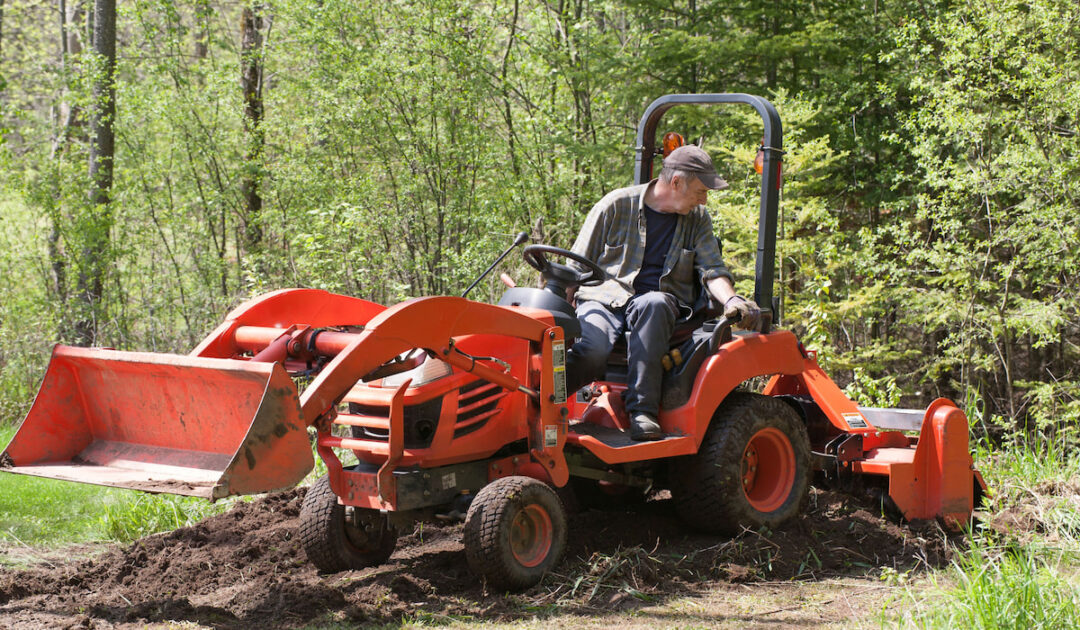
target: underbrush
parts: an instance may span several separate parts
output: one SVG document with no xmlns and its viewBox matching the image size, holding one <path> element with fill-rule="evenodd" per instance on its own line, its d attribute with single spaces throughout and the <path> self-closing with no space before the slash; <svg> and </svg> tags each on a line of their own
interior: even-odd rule
<svg viewBox="0 0 1080 630">
<path fill-rule="evenodd" d="M 985 511 L 990 515 L 989 525 L 1008 538 L 1023 544 L 1037 544 L 1046 543 L 1080 551 L 1080 461 L 1073 452 L 1058 444 L 1048 443 L 1025 443 L 997 451 L 981 449 L 979 453 L 987 483 L 992 491 Z"/>
<path fill-rule="evenodd" d="M 540 598 L 538 602 L 568 605 L 591 604 L 595 602 L 610 602 L 624 595 L 643 601 L 652 601 L 656 581 L 666 572 L 665 563 L 655 555 L 656 550 L 648 551 L 638 545 L 625 548 L 620 547 L 614 553 L 608 554 L 596 552 L 571 575 L 555 574 L 549 583 L 554 583 L 554 588 Z"/>
<path fill-rule="evenodd" d="M 920 625 L 947 628 L 1075 628 L 1080 618 L 1080 590 L 1068 578 L 1077 560 L 1076 551 L 994 543 L 992 537 L 978 536 L 973 539 L 972 548 L 954 564 L 948 576 L 956 585 L 947 591 L 943 600 L 926 614 Z"/>
</svg>

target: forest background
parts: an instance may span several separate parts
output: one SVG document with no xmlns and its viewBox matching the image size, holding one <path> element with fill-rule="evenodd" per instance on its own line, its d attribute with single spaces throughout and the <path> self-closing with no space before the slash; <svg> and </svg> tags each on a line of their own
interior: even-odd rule
<svg viewBox="0 0 1080 630">
<path fill-rule="evenodd" d="M 546 243 L 568 247 L 590 206 L 608 190 L 631 182 L 635 126 L 648 103 L 666 93 L 748 92 L 772 99 L 784 120 L 785 148 L 777 279 L 783 322 L 820 353 L 828 371 L 865 404 L 922 406 L 940 395 L 960 401 L 983 437 L 1080 443 L 1078 276 L 1080 271 L 1078 129 L 1080 122 L 1080 7 L 1074 0 L 988 1 L 882 0 L 714 0 L 384 1 L 372 3 L 278 0 L 265 2 L 130 0 L 116 6 L 116 67 L 94 47 L 95 12 L 89 0 L 0 0 L 0 423 L 19 422 L 29 405 L 55 342 L 186 353 L 241 301 L 272 289 L 299 286 L 327 289 L 389 304 L 412 296 L 460 293 L 523 229 Z M 751 295 L 759 178 L 751 166 L 762 131 L 753 110 L 682 108 L 669 112 L 661 127 L 704 142 L 733 186 L 710 200 L 714 223 L 743 292 Z M 107 187 L 93 138 L 104 120 L 116 134 Z M 490 278 L 471 297 L 494 302 L 503 286 Z M 514 257 L 505 265 L 519 282 L 532 282 L 534 274 Z"/>
</svg>

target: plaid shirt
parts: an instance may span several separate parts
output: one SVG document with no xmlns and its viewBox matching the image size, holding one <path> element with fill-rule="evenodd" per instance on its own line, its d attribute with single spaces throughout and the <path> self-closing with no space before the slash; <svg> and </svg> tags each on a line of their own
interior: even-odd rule
<svg viewBox="0 0 1080 630">
<path fill-rule="evenodd" d="M 596 300 L 614 309 L 624 306 L 634 294 L 633 282 L 643 263 L 646 240 L 646 219 L 643 211 L 645 193 L 651 183 L 614 190 L 598 202 L 589 213 L 571 250 L 595 262 L 611 276 L 606 282 L 594 287 L 580 287 L 577 292 L 577 300 Z M 734 278 L 725 266 L 707 209 L 698 205 L 686 215 L 679 216 L 659 282 L 660 290 L 672 294 L 682 306 L 690 307 L 698 298 L 698 280 L 702 284 L 716 277 L 725 276 L 734 282 Z"/>
</svg>

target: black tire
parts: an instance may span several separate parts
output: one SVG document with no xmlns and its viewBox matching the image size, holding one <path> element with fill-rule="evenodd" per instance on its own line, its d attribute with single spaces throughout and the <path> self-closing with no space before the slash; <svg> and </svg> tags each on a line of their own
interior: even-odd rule
<svg viewBox="0 0 1080 630">
<path fill-rule="evenodd" d="M 385 563 L 395 548 L 398 534 L 389 524 L 385 516 L 375 509 L 347 508 L 338 502 L 338 498 L 331 489 L 328 476 L 322 476 L 312 485 L 305 496 L 300 515 L 300 533 L 301 543 L 307 556 L 320 572 L 331 573 L 374 566 Z M 347 513 L 352 513 L 352 519 L 347 518 Z"/>
<path fill-rule="evenodd" d="M 673 462 L 671 491 L 677 511 L 683 520 L 696 529 L 711 533 L 735 535 L 747 528 L 775 527 L 800 513 L 805 506 L 811 477 L 809 442 L 806 429 L 798 413 L 782 400 L 760 395 L 737 392 L 728 396 L 715 413 L 698 453 Z"/>
<path fill-rule="evenodd" d="M 566 546 L 567 522 L 564 508 L 556 492 L 548 485 L 531 477 L 512 476 L 497 479 L 480 490 L 473 500 L 467 515 L 464 528 L 464 545 L 468 563 L 473 573 L 486 580 L 489 586 L 497 589 L 520 590 L 535 585 L 559 560 Z"/>
</svg>

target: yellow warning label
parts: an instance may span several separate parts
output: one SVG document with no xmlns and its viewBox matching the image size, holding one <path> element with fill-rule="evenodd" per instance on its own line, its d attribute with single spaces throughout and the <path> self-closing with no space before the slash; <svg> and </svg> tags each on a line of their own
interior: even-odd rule
<svg viewBox="0 0 1080 630">
<path fill-rule="evenodd" d="M 567 394 L 566 388 L 565 365 L 565 343 L 562 341 L 552 343 L 553 380 L 554 382 L 553 402 L 556 404 L 562 404 L 566 402 Z"/>
</svg>

